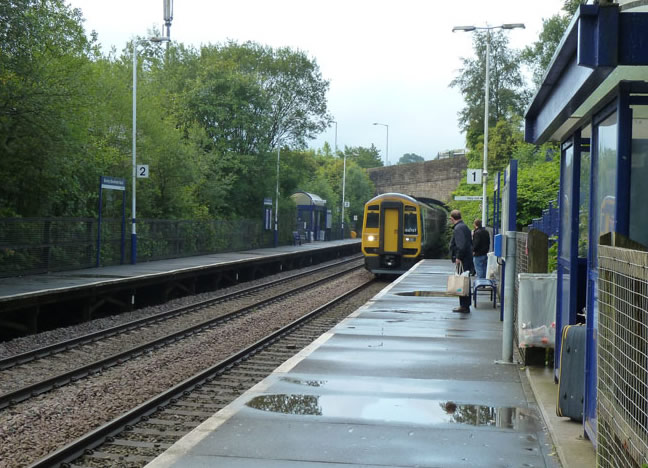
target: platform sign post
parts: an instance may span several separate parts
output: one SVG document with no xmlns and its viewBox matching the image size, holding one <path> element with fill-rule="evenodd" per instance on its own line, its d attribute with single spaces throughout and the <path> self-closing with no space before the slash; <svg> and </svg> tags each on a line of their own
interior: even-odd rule
<svg viewBox="0 0 648 468">
<path fill-rule="evenodd" d="M 272 198 L 264 198 L 264 230 L 271 230 L 272 228 Z"/>
<path fill-rule="evenodd" d="M 120 264 L 124 264 L 125 246 L 125 217 L 126 195 L 126 183 L 125 179 L 106 176 L 100 176 L 99 196 L 98 207 L 98 224 L 96 262 L 96 267 L 100 266 L 101 239 L 102 219 L 102 210 L 103 200 L 102 193 L 104 189 L 122 191 L 122 216 L 121 231 L 120 254 Z"/>
<path fill-rule="evenodd" d="M 480 169 L 467 169 L 467 184 L 476 184 L 481 185 L 482 183 L 482 170 Z"/>
</svg>

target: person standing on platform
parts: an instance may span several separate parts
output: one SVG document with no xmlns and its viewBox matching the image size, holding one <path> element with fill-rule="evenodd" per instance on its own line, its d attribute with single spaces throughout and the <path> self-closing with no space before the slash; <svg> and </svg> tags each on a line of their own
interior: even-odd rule
<svg viewBox="0 0 648 468">
<path fill-rule="evenodd" d="M 474 269 L 473 262 L 473 251 L 471 231 L 467 225 L 463 222 L 460 210 L 452 210 L 450 214 L 450 220 L 453 226 L 453 233 L 450 245 L 450 251 L 452 262 L 458 265 L 462 265 L 464 271 L 468 271 L 472 273 Z M 453 309 L 453 312 L 461 312 L 466 313 L 470 312 L 471 298 L 470 293 L 466 296 L 459 296 L 460 306 Z"/>
<path fill-rule="evenodd" d="M 474 228 L 472 236 L 473 248 L 473 259 L 477 278 L 486 278 L 487 264 L 487 255 L 490 249 L 490 234 L 482 225 L 482 219 L 475 219 L 474 224 Z"/>
</svg>

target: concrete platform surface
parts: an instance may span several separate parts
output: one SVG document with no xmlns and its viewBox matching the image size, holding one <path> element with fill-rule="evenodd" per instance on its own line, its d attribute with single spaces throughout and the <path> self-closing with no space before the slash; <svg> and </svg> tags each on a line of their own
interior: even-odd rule
<svg viewBox="0 0 648 468">
<path fill-rule="evenodd" d="M 496 363 L 501 357 L 502 342 L 499 311 L 485 300 L 469 314 L 452 313 L 452 308 L 458 306 L 458 299 L 444 295 L 447 275 L 453 271 L 448 260 L 428 260 L 421 262 L 337 326 L 281 366 L 270 376 L 198 427 L 149 464 L 149 468 L 174 467 L 290 468 L 379 467 L 560 467 L 556 451 L 524 371 L 518 365 Z"/>
</svg>

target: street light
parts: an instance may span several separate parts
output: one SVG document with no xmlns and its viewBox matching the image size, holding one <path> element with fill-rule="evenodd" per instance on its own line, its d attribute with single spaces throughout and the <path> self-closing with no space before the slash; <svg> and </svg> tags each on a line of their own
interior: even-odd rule
<svg viewBox="0 0 648 468">
<path fill-rule="evenodd" d="M 131 246 L 131 264 L 137 264 L 137 244 L 136 221 L 136 186 L 137 170 L 136 147 L 136 106 L 137 84 L 137 49 L 140 44 L 147 42 L 161 43 L 170 41 L 170 37 L 152 37 L 148 39 L 138 40 L 133 40 L 133 76 L 132 99 L 132 223 Z"/>
<path fill-rule="evenodd" d="M 341 239 L 344 239 L 344 229 L 345 197 L 345 189 L 346 167 L 346 152 L 344 152 L 343 159 L 343 170 L 342 193 L 342 198 L 341 221 Z M 337 156 L 337 125 L 338 125 L 337 121 L 332 121 L 335 125 L 335 153 Z"/>
<path fill-rule="evenodd" d="M 489 97 L 489 81 L 490 31 L 494 29 L 502 29 L 507 30 L 519 28 L 525 29 L 524 23 L 509 23 L 496 26 L 487 26 L 483 27 L 469 26 L 457 26 L 453 27 L 452 32 L 459 31 L 469 32 L 477 30 L 485 30 L 487 35 L 485 65 L 485 98 L 484 121 L 484 143 L 483 164 L 482 183 L 483 187 L 482 200 L 482 220 L 484 228 L 487 224 L 487 177 L 488 137 Z"/>
<path fill-rule="evenodd" d="M 389 138 L 389 125 L 387 124 L 374 122 L 373 125 L 378 125 L 387 127 L 386 128 L 386 164 L 384 165 L 388 166 L 389 164 L 388 152 Z"/>
<path fill-rule="evenodd" d="M 280 133 L 278 130 L 277 135 L 277 153 L 276 176 L 276 199 L 275 212 L 274 235 L 274 248 L 278 247 L 278 242 L 279 238 L 278 231 L 278 223 L 279 201 L 279 179 L 280 157 Z"/>
<path fill-rule="evenodd" d="M 173 0 L 163 0 L 163 15 L 165 23 L 166 29 L 166 37 L 170 37 L 170 31 L 171 23 L 173 19 Z"/>
</svg>

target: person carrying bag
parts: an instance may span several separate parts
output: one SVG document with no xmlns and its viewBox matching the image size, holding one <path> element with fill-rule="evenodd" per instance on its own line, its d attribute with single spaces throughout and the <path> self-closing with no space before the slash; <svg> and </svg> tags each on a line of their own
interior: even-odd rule
<svg viewBox="0 0 648 468">
<path fill-rule="evenodd" d="M 462 220 L 461 214 L 459 210 L 453 210 L 450 214 L 450 221 L 453 226 L 453 233 L 450 247 L 450 251 L 452 262 L 456 265 L 455 268 L 461 268 L 463 273 L 456 275 L 463 279 L 454 279 L 451 281 L 461 281 L 462 295 L 459 295 L 459 301 L 460 305 L 452 310 L 453 312 L 464 313 L 469 313 L 471 304 L 470 285 L 470 281 L 469 277 L 461 275 L 467 275 L 474 270 L 473 259 L 472 234 L 470 230 Z M 467 281 L 467 286 L 464 286 L 463 281 Z"/>
</svg>

